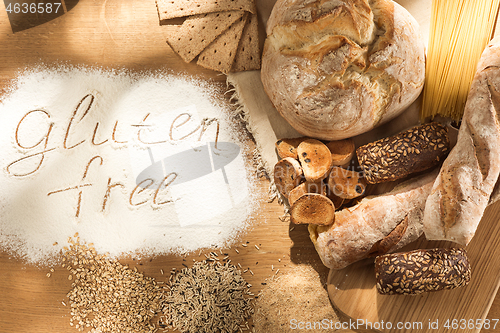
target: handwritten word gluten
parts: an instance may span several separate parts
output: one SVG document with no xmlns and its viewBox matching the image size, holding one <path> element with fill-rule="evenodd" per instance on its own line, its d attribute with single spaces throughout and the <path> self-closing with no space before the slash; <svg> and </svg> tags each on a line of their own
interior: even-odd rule
<svg viewBox="0 0 500 333">
<path fill-rule="evenodd" d="M 22 150 L 27 151 L 27 155 L 13 161 L 7 165 L 6 170 L 9 175 L 16 177 L 23 177 L 35 174 L 41 167 L 49 154 L 55 153 L 58 149 L 67 150 L 71 150 L 76 148 L 86 142 L 90 142 L 91 146 L 99 146 L 109 142 L 126 147 L 129 141 L 120 137 L 120 121 L 116 120 L 113 127 L 107 138 L 103 139 L 99 130 L 100 122 L 96 122 L 93 131 L 85 138 L 76 138 L 74 133 L 78 126 L 89 113 L 96 99 L 93 94 L 88 94 L 81 99 L 64 128 L 65 130 L 62 141 L 59 145 L 51 146 L 49 145 L 55 124 L 51 120 L 51 115 L 46 110 L 33 110 L 26 113 L 17 124 L 15 132 L 15 144 Z M 182 141 L 197 135 L 197 140 L 200 141 L 211 123 L 216 122 L 218 129 L 219 123 L 217 119 L 204 119 L 192 130 L 194 120 L 192 115 L 188 113 L 181 113 L 172 121 L 168 133 L 168 138 L 161 140 L 149 141 L 144 138 L 145 130 L 151 132 L 153 125 L 146 123 L 151 113 L 148 113 L 139 124 L 133 124 L 122 127 L 134 128 L 137 141 L 145 145 L 151 145 L 160 144 L 168 142 L 177 142 Z M 25 131 L 29 131 L 30 118 L 41 117 L 47 120 L 46 130 L 43 133 L 38 141 L 31 145 L 27 143 L 21 138 L 19 133 Z M 22 168 L 26 165 L 31 166 L 26 171 Z M 188 129 L 188 133 L 183 133 Z"/>
</svg>

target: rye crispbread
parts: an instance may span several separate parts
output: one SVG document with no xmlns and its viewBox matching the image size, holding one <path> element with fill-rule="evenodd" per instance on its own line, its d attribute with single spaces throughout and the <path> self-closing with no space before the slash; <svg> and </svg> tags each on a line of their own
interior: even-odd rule
<svg viewBox="0 0 500 333">
<path fill-rule="evenodd" d="M 246 14 L 237 21 L 222 34 L 218 37 L 204 50 L 200 54 L 198 58 L 197 64 L 203 67 L 221 72 L 226 74 L 230 71 L 236 56 L 239 43 L 245 26 L 247 22 L 248 15 Z"/>
<path fill-rule="evenodd" d="M 184 23 L 176 28 L 174 34 L 167 36 L 167 42 L 178 55 L 186 62 L 190 62 L 206 48 L 211 43 L 234 23 L 244 15 L 245 11 L 226 11 L 221 12 L 197 15 L 190 17 L 184 21 Z"/>
<path fill-rule="evenodd" d="M 249 19 L 244 29 L 233 65 L 231 71 L 236 72 L 250 70 L 256 70 L 260 69 L 261 63 L 260 49 L 259 45 L 258 30 L 258 18 L 257 14 L 251 14 Z"/>
<path fill-rule="evenodd" d="M 238 10 L 256 13 L 256 7 L 253 0 L 192 0 L 188 1 L 182 0 L 156 0 L 157 7 L 160 23 L 160 25 L 167 24 L 169 19 L 209 13 Z"/>
</svg>

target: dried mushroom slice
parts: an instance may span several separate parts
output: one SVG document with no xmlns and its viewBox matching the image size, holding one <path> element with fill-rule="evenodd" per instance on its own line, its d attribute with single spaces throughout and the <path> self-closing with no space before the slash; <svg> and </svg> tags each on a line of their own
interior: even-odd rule
<svg viewBox="0 0 500 333">
<path fill-rule="evenodd" d="M 290 191 L 288 198 L 289 205 L 291 206 L 298 198 L 307 193 L 314 193 L 326 195 L 327 193 L 327 186 L 321 181 L 313 183 L 311 182 L 305 181 Z"/>
<path fill-rule="evenodd" d="M 300 138 L 287 138 L 278 140 L 275 144 L 278 156 L 281 158 L 290 157 L 297 159 L 298 159 L 297 150 L 297 148 L 301 142 L 308 138 L 302 137 L 298 137 Z"/>
<path fill-rule="evenodd" d="M 364 178 L 362 173 L 334 166 L 332 169 L 328 178 L 328 182 L 329 190 L 335 195 L 341 198 L 348 199 L 353 199 L 358 197 L 364 194 L 366 187 L 366 182 Z"/>
<path fill-rule="evenodd" d="M 291 207 L 290 213 L 291 223 L 297 224 L 332 225 L 335 219 L 335 207 L 331 200 L 322 194 L 310 193 L 306 193 L 298 198 Z"/>
<path fill-rule="evenodd" d="M 288 157 L 282 159 L 275 165 L 274 170 L 274 181 L 277 187 L 278 191 L 286 197 L 288 197 L 289 192 L 300 184 L 303 175 L 303 171 L 301 167 L 299 162 L 295 159 Z"/>
<path fill-rule="evenodd" d="M 302 141 L 297 148 L 298 157 L 304 172 L 304 177 L 311 182 L 316 182 L 325 178 L 330 170 L 332 166 L 331 152 L 325 144 L 318 140 L 314 139 L 307 139 Z"/>
<path fill-rule="evenodd" d="M 342 140 L 330 141 L 325 144 L 329 149 L 332 155 L 332 165 L 337 166 L 347 166 L 350 162 L 354 156 L 355 152 L 355 145 L 353 139 L 346 139 Z"/>
<path fill-rule="evenodd" d="M 291 207 L 299 197 L 300 198 L 303 195 L 308 193 L 307 191 L 307 187 L 306 183 L 302 183 L 290 191 L 288 197 L 288 202 Z"/>
</svg>

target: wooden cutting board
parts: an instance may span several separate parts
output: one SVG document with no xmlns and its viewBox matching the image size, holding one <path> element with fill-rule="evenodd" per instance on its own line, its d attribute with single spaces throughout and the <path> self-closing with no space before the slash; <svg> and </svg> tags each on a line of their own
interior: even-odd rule
<svg viewBox="0 0 500 333">
<path fill-rule="evenodd" d="M 328 279 L 328 291 L 332 304 L 356 323 L 348 328 L 365 329 L 381 332 L 471 332 L 500 332 L 500 320 L 490 317 L 486 318 L 500 286 L 500 225 L 498 221 L 500 214 L 500 202 L 488 206 L 474 238 L 467 247 L 472 269 L 472 279 L 467 287 L 454 290 L 426 294 L 418 296 L 391 296 L 378 294 L 375 285 L 375 276 L 373 260 L 369 259 L 350 266 L 342 270 L 331 270 Z M 398 0 L 398 2 L 412 14 L 420 24 L 424 41 L 427 45 L 430 24 L 431 0 L 412 1 L 408 0 Z M 402 250 L 422 248 L 449 247 L 454 245 L 448 242 L 434 242 L 421 239 Z M 495 35 L 499 33 L 498 24 Z"/>
<path fill-rule="evenodd" d="M 350 266 L 342 270 L 331 270 L 328 279 L 328 291 L 333 304 L 342 312 L 362 324 L 357 328 L 365 328 L 367 322 L 372 323 L 372 327 L 382 332 L 480 332 L 481 326 L 477 324 L 483 321 L 486 317 L 500 285 L 500 225 L 498 221 L 500 214 L 500 203 L 498 202 L 488 207 L 475 236 L 467 248 L 472 270 L 472 277 L 468 286 L 454 290 L 429 293 L 419 296 L 379 295 L 376 290 L 373 260 L 367 260 Z M 407 248 L 431 248 L 443 246 L 448 247 L 453 245 L 447 242 L 432 242 L 420 239 L 417 243 Z M 500 332 L 500 320 L 489 319 L 490 329 L 484 331 Z M 405 330 L 389 329 L 391 325 L 395 327 L 399 323 L 407 326 Z"/>
</svg>

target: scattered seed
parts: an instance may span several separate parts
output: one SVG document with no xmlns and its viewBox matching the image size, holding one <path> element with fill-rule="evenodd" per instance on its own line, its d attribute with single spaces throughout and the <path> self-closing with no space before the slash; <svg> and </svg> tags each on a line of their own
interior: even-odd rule
<svg viewBox="0 0 500 333">
<path fill-rule="evenodd" d="M 245 323 L 247 318 L 254 312 L 247 290 L 252 286 L 244 281 L 239 270 L 233 265 L 212 261 L 206 261 L 194 263 L 192 269 L 186 269 L 176 275 L 170 285 L 170 289 L 165 295 L 165 300 L 163 310 L 162 322 L 167 328 L 184 332 L 205 332 L 209 333 L 222 332 L 234 332 Z"/>
<path fill-rule="evenodd" d="M 141 273 L 122 265 L 116 260 L 108 259 L 106 255 L 99 255 L 84 244 L 80 244 L 78 240 L 72 240 L 72 250 L 64 253 L 65 258 L 71 262 L 77 262 L 73 266 L 77 273 L 68 276 L 68 280 L 74 280 L 71 291 L 67 295 L 71 312 L 70 325 L 78 327 L 81 332 L 87 327 L 93 332 L 109 333 L 114 332 L 137 332 L 154 333 L 157 329 L 150 321 L 161 307 L 161 291 L 152 278 L 146 277 Z M 93 316 L 87 316 L 90 312 Z"/>
</svg>

